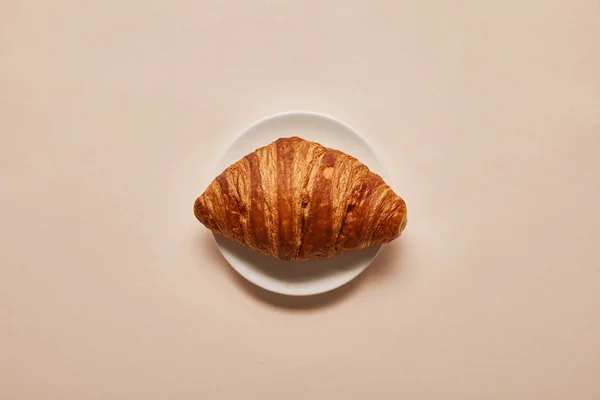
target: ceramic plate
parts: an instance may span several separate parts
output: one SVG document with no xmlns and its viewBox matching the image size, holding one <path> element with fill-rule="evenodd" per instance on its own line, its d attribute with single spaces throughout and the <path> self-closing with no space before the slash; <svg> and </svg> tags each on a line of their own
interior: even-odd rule
<svg viewBox="0 0 600 400">
<path fill-rule="evenodd" d="M 289 295 L 312 295 L 330 291 L 343 285 L 358 276 L 374 260 L 382 245 L 340 255 L 324 260 L 300 262 L 289 261 L 285 262 L 259 253 L 239 244 L 226 239 L 220 235 L 214 235 L 218 247 L 224 257 L 239 274 L 256 285 L 273 292 Z M 249 153 L 282 137 L 298 136 L 347 153 L 357 158 L 375 172 L 387 180 L 387 174 L 372 148 L 361 135 L 348 125 L 331 117 L 311 112 L 287 112 L 268 117 L 257 122 L 245 129 L 233 142 L 222 157 L 219 167 L 218 173 Z"/>
</svg>

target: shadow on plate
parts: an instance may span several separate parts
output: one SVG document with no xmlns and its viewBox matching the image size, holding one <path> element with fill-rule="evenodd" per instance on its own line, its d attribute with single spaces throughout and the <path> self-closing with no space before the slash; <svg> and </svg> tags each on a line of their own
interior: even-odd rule
<svg viewBox="0 0 600 400">
<path fill-rule="evenodd" d="M 239 274 L 222 255 L 215 243 L 212 234 L 203 231 L 201 235 L 202 247 L 205 251 L 213 252 L 213 258 L 221 261 L 218 265 L 228 271 L 230 275 L 242 289 L 256 299 L 276 307 L 295 310 L 306 310 L 326 307 L 332 305 L 346 297 L 360 286 L 368 282 L 375 282 L 389 278 L 390 274 L 397 273 L 401 266 L 396 262 L 398 253 L 390 248 L 401 245 L 400 240 L 383 246 L 380 252 L 367 269 L 354 279 L 338 288 L 324 293 L 305 296 L 293 296 L 275 293 L 257 286 Z M 311 270 L 323 267 L 322 261 L 309 261 L 302 263 L 306 269 L 302 272 L 298 272 L 298 269 L 281 267 L 281 272 L 279 277 L 289 281 L 301 281 L 309 279 L 315 274 Z M 270 257 L 259 254 L 248 248 L 218 236 L 219 245 L 232 246 L 236 248 L 236 253 L 242 258 L 247 257 L 251 258 L 264 257 L 266 262 L 282 262 Z M 349 253 L 336 256 L 339 261 L 327 267 L 333 274 L 344 265 L 344 259 Z M 371 256 L 366 252 L 365 257 Z"/>
</svg>

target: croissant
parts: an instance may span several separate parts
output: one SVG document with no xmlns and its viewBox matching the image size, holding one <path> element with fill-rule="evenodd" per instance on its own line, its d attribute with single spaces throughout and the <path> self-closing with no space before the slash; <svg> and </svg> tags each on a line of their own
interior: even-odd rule
<svg viewBox="0 0 600 400">
<path fill-rule="evenodd" d="M 400 236 L 407 223 L 406 204 L 380 177 L 355 158 L 344 153 L 298 137 L 282 138 L 247 155 L 229 167 L 212 181 L 204 193 L 195 200 L 194 209 L 195 217 L 210 230 L 265 254 L 284 260 L 294 260 L 301 261 L 327 258 L 338 254 L 388 242 Z"/>
</svg>

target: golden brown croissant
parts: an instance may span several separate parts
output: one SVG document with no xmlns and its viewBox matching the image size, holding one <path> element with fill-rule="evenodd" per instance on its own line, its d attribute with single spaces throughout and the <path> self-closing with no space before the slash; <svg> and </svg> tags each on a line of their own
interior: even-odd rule
<svg viewBox="0 0 600 400">
<path fill-rule="evenodd" d="M 341 253 L 388 242 L 400 236 L 407 223 L 405 203 L 381 178 L 352 156 L 297 137 L 280 139 L 251 153 L 229 167 L 212 182 L 204 193 L 195 200 L 194 213 L 198 220 L 212 231 L 266 254 L 285 260 L 323 259 Z"/>
</svg>

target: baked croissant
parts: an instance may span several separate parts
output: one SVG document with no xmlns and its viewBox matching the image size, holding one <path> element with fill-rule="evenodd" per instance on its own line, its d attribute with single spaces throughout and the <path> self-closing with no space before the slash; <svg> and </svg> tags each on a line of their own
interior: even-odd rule
<svg viewBox="0 0 600 400">
<path fill-rule="evenodd" d="M 194 213 L 198 220 L 212 231 L 268 255 L 284 260 L 299 260 L 324 259 L 338 254 L 388 242 L 400 236 L 407 223 L 405 202 L 376 174 L 355 158 L 344 153 L 298 137 L 280 139 L 249 154 L 228 168 L 212 181 L 204 193 L 195 200 Z"/>
</svg>

